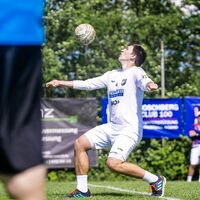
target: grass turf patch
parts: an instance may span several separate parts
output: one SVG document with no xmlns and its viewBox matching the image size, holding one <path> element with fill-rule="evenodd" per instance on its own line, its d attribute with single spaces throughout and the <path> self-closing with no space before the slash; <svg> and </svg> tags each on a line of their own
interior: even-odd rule
<svg viewBox="0 0 200 200">
<path fill-rule="evenodd" d="M 92 200 L 120 200 L 145 199 L 149 200 L 153 199 L 155 200 L 155 197 L 150 197 L 148 194 L 148 184 L 143 181 L 138 180 L 136 181 L 124 181 L 108 182 L 110 181 L 102 182 L 90 182 L 90 189 L 93 195 Z M 184 181 L 168 181 L 165 190 L 165 196 L 161 199 L 172 200 L 176 200 L 180 199 L 189 200 L 196 200 L 200 199 L 200 193 L 199 186 L 200 188 L 200 183 L 195 181 L 191 183 L 188 183 Z M 47 182 L 46 187 L 46 200 L 65 200 L 64 195 L 72 191 L 76 186 L 75 182 L 71 182 L 65 181 L 67 182 Z M 10 199 L 5 192 L 2 184 L 0 184 L 0 200 L 10 200 Z"/>
</svg>

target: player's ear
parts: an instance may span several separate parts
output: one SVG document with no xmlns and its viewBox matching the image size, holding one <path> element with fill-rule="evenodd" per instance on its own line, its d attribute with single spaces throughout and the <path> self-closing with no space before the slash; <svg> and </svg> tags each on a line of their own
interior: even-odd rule
<svg viewBox="0 0 200 200">
<path fill-rule="evenodd" d="M 130 59 L 131 61 L 135 61 L 136 55 L 131 55 Z"/>
</svg>

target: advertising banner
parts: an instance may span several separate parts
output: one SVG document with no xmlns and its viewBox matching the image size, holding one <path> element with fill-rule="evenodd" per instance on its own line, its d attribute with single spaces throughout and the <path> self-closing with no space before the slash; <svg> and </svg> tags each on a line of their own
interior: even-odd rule
<svg viewBox="0 0 200 200">
<path fill-rule="evenodd" d="M 182 112 L 182 102 L 181 98 L 168 98 L 164 99 L 144 99 L 142 108 L 143 120 L 144 125 L 143 126 L 143 137 L 146 138 L 178 138 L 181 133 L 182 135 L 182 118 L 181 120 Z M 103 98 L 102 101 L 102 123 L 106 123 L 107 121 L 107 116 L 109 115 L 107 106 L 108 102 L 107 98 Z"/>
<path fill-rule="evenodd" d="M 194 124 L 198 123 L 197 122 L 197 116 L 200 111 L 200 97 L 184 97 L 184 134 L 188 136 L 189 136 L 189 131 L 194 128 Z"/>
<path fill-rule="evenodd" d="M 41 103 L 42 125 L 43 156 L 48 168 L 74 168 L 74 151 L 73 146 L 75 139 L 90 129 L 96 126 L 96 116 L 97 104 L 95 98 L 85 99 L 77 99 L 55 98 L 50 99 L 42 99 Z M 88 152 L 90 161 L 90 166 L 97 166 L 97 152 L 92 150 Z"/>
<path fill-rule="evenodd" d="M 142 108 L 143 116 L 143 130 L 144 138 L 178 138 L 181 133 L 182 135 L 182 102 L 181 98 L 167 98 L 165 99 L 144 99 Z"/>
</svg>

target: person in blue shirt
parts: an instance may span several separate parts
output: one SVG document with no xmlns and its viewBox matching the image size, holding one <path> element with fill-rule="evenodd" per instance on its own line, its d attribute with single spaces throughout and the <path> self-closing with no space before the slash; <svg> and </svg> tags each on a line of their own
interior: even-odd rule
<svg viewBox="0 0 200 200">
<path fill-rule="evenodd" d="M 0 177 L 5 184 L 6 189 L 8 193 L 12 198 L 22 200 L 44 200 L 44 193 L 46 170 L 43 163 L 42 152 L 40 104 L 41 86 L 41 67 L 42 63 L 41 48 L 44 41 L 43 13 L 44 7 L 44 0 L 0 0 L 0 6 L 1 10 L 0 15 L 0 76 L 0 159 Z"/>
</svg>

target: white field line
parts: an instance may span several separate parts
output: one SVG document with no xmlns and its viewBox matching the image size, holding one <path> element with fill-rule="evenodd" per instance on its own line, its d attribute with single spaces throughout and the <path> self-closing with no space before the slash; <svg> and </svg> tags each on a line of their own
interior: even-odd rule
<svg viewBox="0 0 200 200">
<path fill-rule="evenodd" d="M 132 189 L 131 190 L 115 187 L 109 186 L 99 185 L 91 184 L 87 184 L 91 187 L 102 188 L 109 189 L 117 191 L 118 191 L 134 194 L 138 194 L 148 196 L 150 196 L 150 193 L 144 192 L 138 192 Z M 170 197 L 158 197 L 166 200 L 179 200 L 181 199 Z"/>
</svg>

